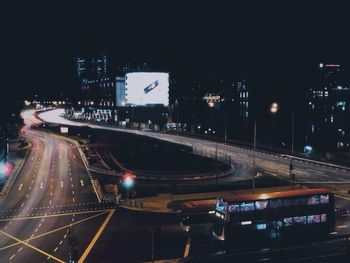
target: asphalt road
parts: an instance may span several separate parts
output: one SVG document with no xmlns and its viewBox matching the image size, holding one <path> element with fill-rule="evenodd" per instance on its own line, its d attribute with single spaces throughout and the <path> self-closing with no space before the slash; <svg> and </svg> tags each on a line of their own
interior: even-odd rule
<svg viewBox="0 0 350 263">
<path fill-rule="evenodd" d="M 217 152 L 219 156 L 225 155 L 230 156 L 232 160 L 236 165 L 236 170 L 234 177 L 222 179 L 224 181 L 234 180 L 252 177 L 253 155 L 253 151 L 248 149 L 223 144 L 199 139 L 179 136 L 165 133 L 124 129 L 101 126 L 92 124 L 69 121 L 61 116 L 64 112 L 63 108 L 54 110 L 45 112 L 39 115 L 44 121 L 54 123 L 76 126 L 88 126 L 92 128 L 112 130 L 147 136 L 158 139 L 191 146 L 199 152 L 206 152 L 213 155 Z M 300 180 L 316 182 L 350 182 L 350 172 L 345 169 L 310 162 L 298 161 L 293 161 L 294 168 L 293 172 L 296 176 L 296 180 Z M 261 152 L 256 152 L 256 166 L 268 172 L 272 175 L 282 177 L 289 178 L 289 159 L 277 154 L 272 154 Z"/>
<path fill-rule="evenodd" d="M 39 122 L 30 112 L 23 112 L 25 126 L 22 131 L 24 136 L 31 142 L 32 146 L 27 155 L 23 166 L 19 173 L 15 182 L 1 206 L 0 213 L 0 262 L 67 262 L 70 258 L 68 239 L 74 237 L 80 242 L 76 246 L 79 257 L 87 253 L 92 247 L 91 241 L 104 222 L 114 211 L 111 204 L 98 202 L 83 162 L 80 156 L 76 145 L 61 137 L 30 129 L 30 125 Z"/>
</svg>

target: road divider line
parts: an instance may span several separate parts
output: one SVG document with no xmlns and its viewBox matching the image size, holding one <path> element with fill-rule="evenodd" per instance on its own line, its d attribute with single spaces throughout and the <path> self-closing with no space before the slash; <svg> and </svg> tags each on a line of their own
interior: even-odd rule
<svg viewBox="0 0 350 263">
<path fill-rule="evenodd" d="M 105 228 L 113 215 L 115 211 L 116 210 L 111 210 L 108 215 L 99 229 L 90 243 L 78 261 L 78 263 L 83 263 L 93 247 L 102 233 Z"/>
<path fill-rule="evenodd" d="M 22 241 L 27 242 L 28 242 L 34 239 L 35 239 L 51 234 L 62 230 L 66 228 L 70 228 L 72 226 L 89 220 L 105 214 L 111 211 L 112 210 L 106 210 L 108 211 L 104 211 L 101 213 L 91 216 L 75 222 L 73 223 L 68 224 L 59 228 L 55 229 L 49 231 L 38 235 L 34 237 L 34 236 L 28 239 Z M 19 244 L 21 243 L 19 242 L 17 242 L 4 247 L 0 247 L 0 251 L 5 249 L 10 248 Z"/>
<path fill-rule="evenodd" d="M 0 229 L 0 233 L 1 233 L 6 236 L 26 246 L 33 249 L 34 250 L 49 257 L 50 255 L 50 257 L 58 262 L 63 263 L 65 263 L 66 262 L 62 260 L 36 247 L 32 245 L 27 242 L 25 242 L 5 232 Z"/>
</svg>

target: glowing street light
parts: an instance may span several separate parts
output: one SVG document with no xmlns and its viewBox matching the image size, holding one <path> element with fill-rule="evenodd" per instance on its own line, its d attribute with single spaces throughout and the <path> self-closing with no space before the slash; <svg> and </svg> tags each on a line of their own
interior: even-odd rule
<svg viewBox="0 0 350 263">
<path fill-rule="evenodd" d="M 273 113 L 277 113 L 279 107 L 278 103 L 274 102 L 274 104 L 273 102 L 270 108 L 270 112 Z"/>
</svg>

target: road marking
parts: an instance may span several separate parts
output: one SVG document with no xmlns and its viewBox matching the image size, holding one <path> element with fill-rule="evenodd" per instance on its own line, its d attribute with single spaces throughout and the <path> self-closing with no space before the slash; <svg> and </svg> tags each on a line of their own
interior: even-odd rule
<svg viewBox="0 0 350 263">
<path fill-rule="evenodd" d="M 9 217 L 1 219 L 0 218 L 0 222 L 10 221 L 11 220 L 16 221 L 21 220 L 36 219 L 53 217 L 68 216 L 72 215 L 73 214 L 85 214 L 103 212 L 109 212 L 115 209 L 112 207 L 108 208 L 98 209 L 93 210 L 83 211 L 72 210 L 70 211 L 65 211 L 62 213 L 56 212 L 56 211 L 43 214 L 39 214 L 33 215 L 28 214 L 27 216 L 19 217 L 15 217 L 9 218 Z"/>
<path fill-rule="evenodd" d="M 14 254 L 8 259 L 11 260 L 15 257 L 15 254 Z"/>
<path fill-rule="evenodd" d="M 190 251 L 191 241 L 191 237 L 188 237 L 186 245 L 184 254 L 184 258 L 188 257 Z"/>
<path fill-rule="evenodd" d="M 63 189 L 63 181 L 61 181 L 61 186 Z"/>
<path fill-rule="evenodd" d="M 58 262 L 64 263 L 66 262 L 62 260 L 49 254 L 46 252 L 36 247 L 35 247 L 27 242 L 25 242 L 5 232 L 0 229 L 0 233 L 1 233 L 6 236 L 24 245 L 37 251 L 38 252 L 47 256 L 52 256 L 50 257 Z"/>
<path fill-rule="evenodd" d="M 23 184 L 20 184 L 19 189 L 18 187 L 18 191 L 21 191 Z"/>
<path fill-rule="evenodd" d="M 40 185 L 40 189 L 43 189 L 43 182 L 41 182 Z"/>
<path fill-rule="evenodd" d="M 102 233 L 105 228 L 113 215 L 115 211 L 116 210 L 111 210 L 108 215 L 99 229 L 90 243 L 82 255 L 78 262 L 79 263 L 83 263 L 93 247 Z"/>
<path fill-rule="evenodd" d="M 51 234 L 62 230 L 66 228 L 68 228 L 67 231 L 68 234 L 69 230 L 69 228 L 75 225 L 76 225 L 94 218 L 98 217 L 98 216 L 106 214 L 106 213 L 111 211 L 112 210 L 108 210 L 98 214 L 96 214 L 87 218 L 77 221 L 73 223 L 68 224 L 62 227 L 55 229 L 52 230 L 42 234 L 40 234 L 34 237 L 34 235 L 30 236 L 32 237 L 26 240 L 22 240 L 25 242 L 28 242 L 35 239 Z M 17 242 L 10 245 L 0 248 L 0 251 L 17 245 L 21 243 L 19 242 Z M 67 237 L 67 233 L 66 235 L 65 233 L 65 238 Z M 74 214 L 73 215 L 74 217 Z"/>
<path fill-rule="evenodd" d="M 58 247 L 56 247 L 53 252 L 56 252 L 58 249 Z"/>
<path fill-rule="evenodd" d="M 81 186 L 84 187 L 84 185 L 83 180 L 80 180 Z"/>
<path fill-rule="evenodd" d="M 22 208 L 24 205 L 24 203 L 22 203 L 21 206 Z"/>
</svg>

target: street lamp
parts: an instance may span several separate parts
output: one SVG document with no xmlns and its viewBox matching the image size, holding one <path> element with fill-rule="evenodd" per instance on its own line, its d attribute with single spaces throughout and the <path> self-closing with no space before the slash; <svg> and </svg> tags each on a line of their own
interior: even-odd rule
<svg viewBox="0 0 350 263">
<path fill-rule="evenodd" d="M 271 105 L 269 110 L 271 114 L 271 122 L 269 144 L 271 148 L 272 146 L 272 140 L 276 126 L 276 116 L 279 109 L 279 104 L 275 102 L 274 101 Z"/>
<path fill-rule="evenodd" d="M 256 119 L 254 122 L 254 136 L 253 153 L 253 176 L 252 180 L 253 178 L 252 185 L 252 193 L 255 193 L 255 183 L 256 167 L 256 162 L 255 158 L 256 156 Z"/>
<path fill-rule="evenodd" d="M 271 104 L 270 111 L 272 113 L 277 113 L 279 109 L 279 107 L 278 103 L 275 102 Z"/>
</svg>

